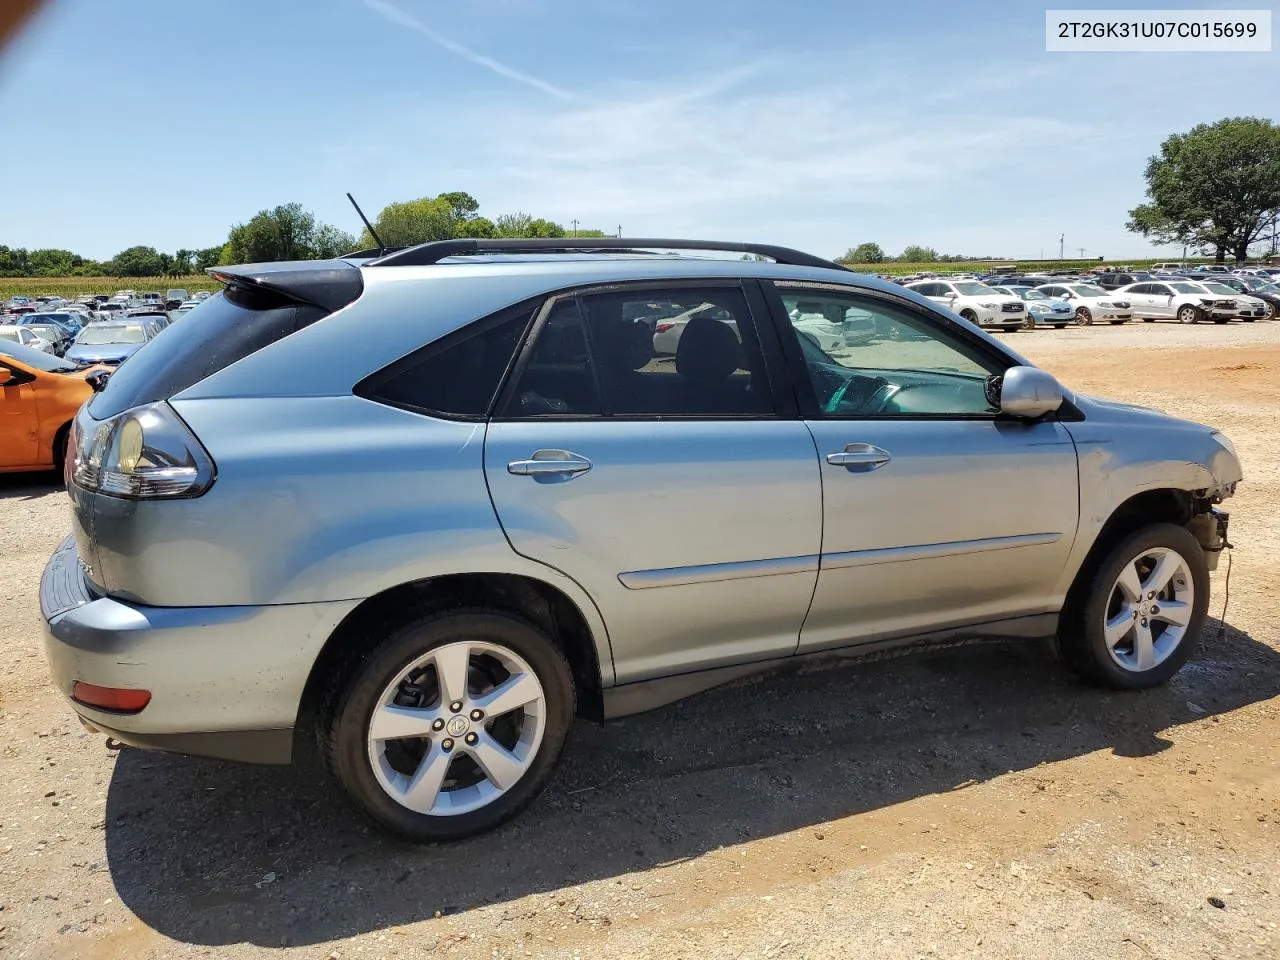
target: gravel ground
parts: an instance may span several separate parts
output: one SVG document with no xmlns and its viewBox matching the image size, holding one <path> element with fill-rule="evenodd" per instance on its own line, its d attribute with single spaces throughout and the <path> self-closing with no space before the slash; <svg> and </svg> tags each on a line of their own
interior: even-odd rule
<svg viewBox="0 0 1280 960">
<path fill-rule="evenodd" d="M 496 834 L 443 848 L 410 849 L 369 832 L 314 767 L 256 768 L 106 747 L 101 737 L 84 733 L 46 681 L 36 594 L 39 571 L 67 527 L 65 496 L 40 476 L 0 482 L 0 593 L 10 652 L 0 691 L 0 957 L 565 957 L 862 957 L 1280 957 L 1280 631 L 1274 618 L 1280 556 L 1280 323 L 1191 328 L 1164 324 L 1016 333 L 1009 342 L 1080 390 L 1143 403 L 1216 425 L 1231 434 L 1245 463 L 1246 482 L 1230 506 L 1236 551 L 1226 623 L 1220 624 L 1225 568 L 1216 573 L 1209 637 L 1200 656 L 1163 689 L 1127 696 L 1085 688 L 1064 675 L 1038 645 L 991 645 L 890 662 L 752 680 L 641 717 L 576 729 L 562 775 L 522 817 Z"/>
</svg>

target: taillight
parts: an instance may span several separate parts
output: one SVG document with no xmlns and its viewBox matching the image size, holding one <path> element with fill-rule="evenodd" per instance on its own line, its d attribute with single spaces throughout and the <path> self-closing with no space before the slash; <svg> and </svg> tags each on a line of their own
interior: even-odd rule
<svg viewBox="0 0 1280 960">
<path fill-rule="evenodd" d="M 71 477 L 76 486 L 86 490 L 128 499 L 166 499 L 195 497 L 204 493 L 213 483 L 215 476 L 214 464 L 199 441 L 168 404 L 161 402 L 136 408 L 101 422 L 85 421 L 86 431 L 78 434 Z"/>
<path fill-rule="evenodd" d="M 665 333 L 675 325 L 672 323 L 657 323 L 655 329 L 655 333 Z"/>
</svg>

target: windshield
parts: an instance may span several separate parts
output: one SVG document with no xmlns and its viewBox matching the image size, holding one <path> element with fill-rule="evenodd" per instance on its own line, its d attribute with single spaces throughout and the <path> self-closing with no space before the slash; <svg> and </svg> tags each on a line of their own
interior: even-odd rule
<svg viewBox="0 0 1280 960">
<path fill-rule="evenodd" d="M 996 292 L 985 284 L 977 282 L 960 282 L 954 284 L 955 289 L 962 295 L 969 296 L 990 295 Z"/>
<path fill-rule="evenodd" d="M 68 372 L 76 370 L 76 365 L 54 356 L 24 345 L 4 341 L 0 341 L 0 358 L 8 358 L 20 362 L 26 366 L 46 372 Z"/>
<path fill-rule="evenodd" d="M 1239 293 L 1236 289 L 1226 284 L 1213 282 L 1207 282 L 1202 285 L 1212 293 L 1220 295 L 1235 295 Z"/>
<path fill-rule="evenodd" d="M 1050 298 L 1040 291 L 1032 289 L 1020 289 L 1016 291 L 1021 298 L 1028 301 L 1039 300 L 1048 300 Z"/>
<path fill-rule="evenodd" d="M 76 322 L 72 315 L 67 313 L 35 313 L 24 316 L 24 324 L 29 325 L 33 323 L 73 324 Z"/>
<path fill-rule="evenodd" d="M 76 345 L 127 344 L 143 343 L 146 339 L 145 332 L 141 324 L 96 324 L 85 328 L 77 338 Z"/>
<path fill-rule="evenodd" d="M 1108 295 L 1106 291 L 1099 287 L 1088 284 L 1069 285 L 1068 289 L 1073 292 L 1082 297 L 1091 298 L 1095 298 Z"/>
</svg>

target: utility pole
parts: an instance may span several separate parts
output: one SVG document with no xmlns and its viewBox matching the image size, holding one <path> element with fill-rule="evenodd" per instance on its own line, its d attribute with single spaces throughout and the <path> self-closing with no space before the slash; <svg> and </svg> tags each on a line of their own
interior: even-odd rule
<svg viewBox="0 0 1280 960">
<path fill-rule="evenodd" d="M 617 231 L 616 235 L 618 239 L 622 237 L 622 228 L 620 224 L 617 227 Z"/>
<path fill-rule="evenodd" d="M 573 219 L 571 222 L 573 229 L 573 236 L 576 237 L 577 235 L 577 230 L 579 222 L 577 219 Z"/>
<path fill-rule="evenodd" d="M 1060 235 L 1059 252 L 1059 260 L 1064 259 L 1064 246 L 1065 234 Z"/>
<path fill-rule="evenodd" d="M 1085 248 L 1077 248 L 1079 252 L 1079 258 L 1083 260 L 1084 256 Z"/>
</svg>

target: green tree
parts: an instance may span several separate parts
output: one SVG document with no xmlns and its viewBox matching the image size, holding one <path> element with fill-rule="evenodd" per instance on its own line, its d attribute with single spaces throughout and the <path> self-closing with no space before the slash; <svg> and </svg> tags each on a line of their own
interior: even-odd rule
<svg viewBox="0 0 1280 960">
<path fill-rule="evenodd" d="M 455 224 L 455 236 L 468 238 L 491 239 L 498 236 L 495 224 L 486 217 L 477 216 Z"/>
<path fill-rule="evenodd" d="M 176 251 L 173 256 L 173 271 L 175 276 L 180 276 L 189 275 L 192 271 L 192 260 L 195 252 L 184 248 Z"/>
<path fill-rule="evenodd" d="M 312 256 L 321 259 L 335 258 L 357 250 L 357 239 L 349 233 L 329 224 L 321 224 L 316 228 L 312 241 Z"/>
<path fill-rule="evenodd" d="M 446 200 L 425 197 L 414 200 L 392 203 L 382 209 L 375 220 L 374 227 L 385 245 L 396 247 L 405 246 L 437 240 L 451 239 L 454 235 L 455 223 L 454 209 Z M 374 242 L 366 229 L 361 240 L 361 246 L 373 246 Z"/>
<path fill-rule="evenodd" d="M 202 272 L 209 268 L 219 264 L 223 249 L 222 245 L 204 248 L 194 251 L 194 269 L 198 272 Z"/>
<path fill-rule="evenodd" d="M 28 268 L 32 276 L 57 277 L 70 275 L 72 271 L 79 263 L 83 263 L 83 259 L 68 250 L 58 249 L 39 249 L 30 251 L 28 258 Z"/>
<path fill-rule="evenodd" d="M 882 263 L 886 258 L 884 251 L 876 242 L 865 242 L 849 250 L 839 259 L 843 262 L 854 263 Z"/>
<path fill-rule="evenodd" d="M 457 222 L 462 222 L 476 217 L 479 206 L 478 201 L 468 193 L 459 191 L 439 194 L 436 199 L 445 203 L 449 206 L 453 219 Z"/>
<path fill-rule="evenodd" d="M 902 262 L 916 263 L 927 262 L 933 262 L 938 260 L 938 254 L 936 250 L 930 247 L 915 245 L 908 245 L 896 259 Z"/>
<path fill-rule="evenodd" d="M 29 255 L 25 248 L 11 248 L 7 246 L 0 245 L 0 276 L 17 277 L 30 276 Z"/>
<path fill-rule="evenodd" d="M 108 273 L 113 276 L 129 277 L 150 276 L 157 276 L 161 274 L 163 266 L 161 256 L 152 246 L 134 246 L 120 252 L 106 265 Z"/>
<path fill-rule="evenodd" d="M 308 259 L 313 256 L 312 247 L 316 229 L 315 217 L 298 203 L 290 203 L 259 212 L 246 223 L 233 226 L 228 237 L 230 263 L 253 263 Z"/>
<path fill-rule="evenodd" d="M 1219 263 L 1229 254 L 1239 262 L 1247 258 L 1249 247 L 1263 236 L 1274 210 L 1280 207 L 1280 126 L 1270 121 L 1250 116 L 1197 125 L 1185 134 L 1173 134 L 1162 143 L 1160 154 L 1149 158 L 1145 172 L 1148 202 L 1131 209 L 1126 228 L 1161 244 L 1184 244 L 1206 250 L 1212 249 Z"/>
</svg>

